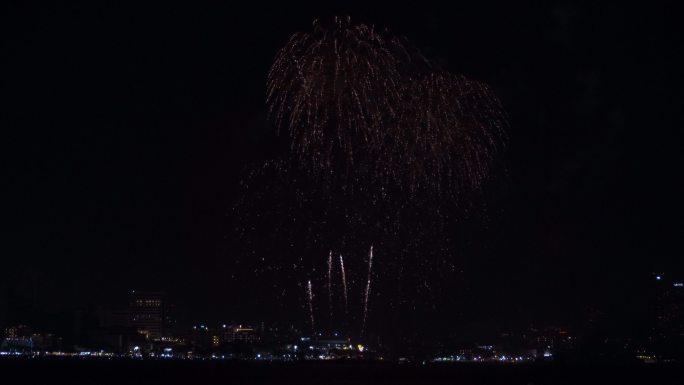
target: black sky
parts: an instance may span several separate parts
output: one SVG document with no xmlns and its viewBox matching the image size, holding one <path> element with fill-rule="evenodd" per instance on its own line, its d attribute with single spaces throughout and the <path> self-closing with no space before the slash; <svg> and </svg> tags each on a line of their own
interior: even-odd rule
<svg viewBox="0 0 684 385">
<path fill-rule="evenodd" d="M 276 156 L 275 132 L 266 119 L 264 100 L 265 77 L 274 54 L 294 31 L 308 30 L 314 17 L 347 14 L 358 21 L 385 27 L 407 37 L 446 68 L 491 84 L 510 116 L 507 191 L 487 233 L 487 247 L 479 260 L 470 262 L 469 280 L 477 289 L 477 310 L 494 323 L 503 311 L 527 322 L 578 323 L 582 312 L 593 306 L 628 308 L 654 269 L 682 273 L 683 208 L 681 183 L 683 107 L 682 36 L 677 13 L 667 4 L 604 5 L 554 1 L 536 5 L 469 1 L 448 5 L 335 5 L 253 4 L 247 7 L 226 2 L 124 6 L 105 2 L 62 3 L 39 7 L 18 2 L 3 6 L 2 58 L 4 187 L 2 261 L 0 284 L 0 322 L 18 318 L 17 298 L 33 298 L 39 306 L 51 310 L 113 300 L 132 288 L 166 288 L 197 319 L 253 318 L 249 287 L 236 288 L 231 282 L 230 208 L 235 201 L 241 171 L 248 163 Z"/>
</svg>

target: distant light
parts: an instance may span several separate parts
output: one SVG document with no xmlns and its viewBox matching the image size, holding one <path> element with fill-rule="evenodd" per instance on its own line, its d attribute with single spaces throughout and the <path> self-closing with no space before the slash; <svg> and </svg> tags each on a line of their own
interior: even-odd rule
<svg viewBox="0 0 684 385">
<path fill-rule="evenodd" d="M 684 287 L 684 283 L 674 283 L 674 287 Z"/>
<path fill-rule="evenodd" d="M 661 276 L 659 275 L 657 275 L 656 278 L 656 280 L 661 280 Z"/>
</svg>

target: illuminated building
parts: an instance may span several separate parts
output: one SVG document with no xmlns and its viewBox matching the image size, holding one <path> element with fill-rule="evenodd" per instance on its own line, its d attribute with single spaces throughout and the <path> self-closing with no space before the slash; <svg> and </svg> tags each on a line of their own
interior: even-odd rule
<svg viewBox="0 0 684 385">
<path fill-rule="evenodd" d="M 131 319 L 131 325 L 141 334 L 146 336 L 148 340 L 160 340 L 165 333 L 166 299 L 165 293 L 161 292 L 131 291 L 129 298 L 129 308 Z"/>
<path fill-rule="evenodd" d="M 680 280 L 672 279 L 665 274 L 655 274 L 656 290 L 656 318 L 655 331 L 657 336 L 661 338 L 680 338 L 684 337 L 684 280 Z"/>
<path fill-rule="evenodd" d="M 229 327 L 224 325 L 223 330 L 222 336 L 222 340 L 226 342 L 234 342 L 255 343 L 260 341 L 260 338 L 255 329 L 251 327 L 243 325 L 229 326 Z"/>
<path fill-rule="evenodd" d="M 4 340 L 0 339 L 0 350 L 19 351 L 33 351 L 33 334 L 32 329 L 25 325 L 18 325 L 16 326 L 12 326 L 5 329 L 5 334 L 6 338 Z"/>
<path fill-rule="evenodd" d="M 24 325 L 20 325 L 16 326 L 12 326 L 5 329 L 5 334 L 6 338 L 11 339 L 22 338 L 27 337 L 31 337 L 32 333 L 31 329 Z"/>
<path fill-rule="evenodd" d="M 205 325 L 197 325 L 192 327 L 192 331 L 189 336 L 189 341 L 191 346 L 200 351 L 206 351 L 219 346 L 221 341 L 220 337 L 215 330 L 209 328 Z"/>
</svg>

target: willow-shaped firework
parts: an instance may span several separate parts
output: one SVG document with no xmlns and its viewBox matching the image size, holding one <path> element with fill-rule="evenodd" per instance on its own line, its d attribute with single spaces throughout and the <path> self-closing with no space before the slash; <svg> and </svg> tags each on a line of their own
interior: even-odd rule
<svg viewBox="0 0 684 385">
<path fill-rule="evenodd" d="M 316 170 L 353 167 L 357 152 L 360 156 L 381 145 L 387 128 L 396 122 L 401 96 L 399 51 L 393 48 L 400 45 L 399 41 L 385 38 L 371 27 L 351 24 L 349 18 L 335 18 L 333 25 L 328 29 L 318 21 L 314 21 L 314 33 L 296 33 L 278 53 L 269 73 L 267 85 L 267 101 L 270 113 L 279 129 L 287 129 L 292 139 L 292 150 L 302 157 L 307 165 Z"/>
<path fill-rule="evenodd" d="M 387 181 L 394 181 L 413 190 L 423 188 L 438 194 L 444 193 L 456 197 L 469 190 L 480 187 L 490 174 L 504 138 L 505 116 L 499 102 L 487 85 L 462 76 L 443 72 L 433 72 L 407 82 L 404 102 L 401 109 L 402 115 L 392 131 L 392 145 L 381 152 L 386 158 L 381 158 L 382 170 L 392 170 Z"/>
<path fill-rule="evenodd" d="M 315 20 L 313 33 L 296 33 L 278 54 L 268 76 L 267 101 L 272 118 L 279 128 L 288 130 L 293 151 L 298 155 L 301 166 L 318 174 L 335 174 L 343 186 L 362 179 L 382 188 L 389 187 L 405 190 L 421 190 L 454 196 L 467 189 L 478 188 L 490 173 L 495 155 L 503 141 L 505 118 L 499 102 L 487 86 L 462 76 L 435 70 L 419 51 L 408 44 L 406 40 L 378 33 L 372 27 L 351 24 L 349 18 L 335 18 L 332 27 L 327 28 Z"/>
</svg>

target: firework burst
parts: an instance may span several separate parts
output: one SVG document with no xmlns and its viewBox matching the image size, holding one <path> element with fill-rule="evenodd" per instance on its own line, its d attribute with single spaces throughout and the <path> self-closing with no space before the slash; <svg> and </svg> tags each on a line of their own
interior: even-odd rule
<svg viewBox="0 0 684 385">
<path fill-rule="evenodd" d="M 267 102 L 271 116 L 279 130 L 289 132 L 292 149 L 299 159 L 299 165 L 319 176 L 331 176 L 351 191 L 361 178 L 386 188 L 405 190 L 425 189 L 454 196 L 464 189 L 480 186 L 490 172 L 492 160 L 503 142 L 505 119 L 499 102 L 485 85 L 462 76 L 435 70 L 428 60 L 405 40 L 376 32 L 373 27 L 352 24 L 349 18 L 336 18 L 329 28 L 315 20 L 313 33 L 296 33 L 279 52 L 269 73 L 267 85 Z"/>
<path fill-rule="evenodd" d="M 292 141 L 292 149 L 308 167 L 314 170 L 346 170 L 363 162 L 368 150 L 382 145 L 385 130 L 396 121 L 403 90 L 399 75 L 402 62 L 398 57 L 400 42 L 386 37 L 365 25 L 352 25 L 349 18 L 335 18 L 331 26 L 325 27 L 321 21 L 315 20 L 313 33 L 296 33 L 279 52 L 269 73 L 267 85 L 267 102 L 271 116 L 279 129 L 288 131 Z"/>
<path fill-rule="evenodd" d="M 485 84 L 457 75 L 444 72 L 433 72 L 407 83 L 401 116 L 392 133 L 394 146 L 383 152 L 382 170 L 387 170 L 391 173 L 387 178 L 413 190 L 426 189 L 430 192 L 456 198 L 471 190 L 480 188 L 491 173 L 496 157 L 503 143 L 506 120 L 499 101 Z"/>
<path fill-rule="evenodd" d="M 374 306 L 400 307 L 409 301 L 401 296 L 413 295 L 411 309 L 424 297 L 432 300 L 440 282 L 451 282 L 459 254 L 453 250 L 465 244 L 465 220 L 480 201 L 478 195 L 496 170 L 498 157 L 505 140 L 506 118 L 499 101 L 485 84 L 437 68 L 404 39 L 362 24 L 352 24 L 349 18 L 335 18 L 329 26 L 315 20 L 312 33 L 296 33 L 277 54 L 267 78 L 267 107 L 279 134 L 288 136 L 288 156 L 250 168 L 243 182 L 243 196 L 236 206 L 236 234 L 246 242 L 246 254 L 252 259 L 255 273 L 275 286 L 290 282 L 299 282 L 312 271 L 327 269 L 327 286 L 321 276 L 321 287 L 328 286 L 329 318 L 333 316 L 332 253 L 339 253 L 344 323 L 350 327 L 349 308 L 361 305 L 360 329 L 365 332 L 373 277 L 373 295 L 381 296 L 383 278 L 399 281 L 396 298 L 386 295 L 384 303 L 373 301 Z M 373 255 L 369 254 L 362 303 L 346 296 L 357 281 L 364 282 L 363 257 L 358 254 L 358 244 L 372 244 L 383 250 L 382 266 L 375 275 L 372 271 Z M 308 312 L 313 331 L 314 317 L 312 283 L 307 281 Z M 342 254 L 349 258 L 346 270 Z"/>
</svg>

